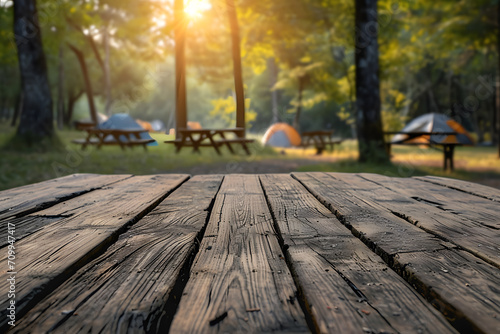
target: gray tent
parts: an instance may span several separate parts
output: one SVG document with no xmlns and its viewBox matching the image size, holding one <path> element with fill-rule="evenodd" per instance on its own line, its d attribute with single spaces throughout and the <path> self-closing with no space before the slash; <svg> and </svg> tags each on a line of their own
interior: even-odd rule
<svg viewBox="0 0 500 334">
<path fill-rule="evenodd" d="M 142 129 L 142 127 L 131 117 L 127 114 L 115 114 L 108 118 L 105 122 L 98 125 L 98 128 L 105 129 L 116 129 L 125 130 L 129 129 L 133 130 L 138 129 Z M 152 139 L 148 132 L 144 132 L 140 134 L 141 139 Z M 158 144 L 155 140 L 155 142 L 148 144 L 150 146 L 158 146 Z"/>
<path fill-rule="evenodd" d="M 473 145 L 474 141 L 472 138 L 462 125 L 445 115 L 436 113 L 429 113 L 418 117 L 408 123 L 400 132 L 409 133 L 413 133 L 417 135 L 398 134 L 394 135 L 391 141 L 392 144 L 452 144 Z M 430 133 L 443 133 L 441 134 L 428 135 L 423 133 Z M 422 133 L 421 136 L 417 134 Z M 455 135 L 449 133 L 456 133 Z"/>
</svg>

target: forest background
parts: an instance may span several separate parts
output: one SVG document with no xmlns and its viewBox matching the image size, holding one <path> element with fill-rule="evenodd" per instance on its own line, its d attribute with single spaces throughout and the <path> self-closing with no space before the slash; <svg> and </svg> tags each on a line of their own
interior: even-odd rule
<svg viewBox="0 0 500 334">
<path fill-rule="evenodd" d="M 82 53 L 87 65 L 97 111 L 107 115 L 124 112 L 146 121 L 162 120 L 168 129 L 175 126 L 175 90 L 173 4 L 167 0 L 134 1 L 130 0 L 37 0 L 38 13 L 48 67 L 50 87 L 54 98 L 54 112 L 59 128 L 69 127 L 74 120 L 89 118 L 89 109 L 84 80 L 74 48 Z M 498 57 L 498 0 L 462 1 L 378 0 L 378 11 L 382 118 L 385 131 L 398 131 L 410 119 L 428 112 L 445 113 L 459 121 L 476 136 L 479 143 L 494 143 L 498 141 L 497 79 Z M 292 124 L 300 130 L 334 129 L 338 136 L 355 138 L 355 74 L 354 57 L 355 47 L 354 0 L 300 0 L 290 1 L 238 0 L 236 4 L 239 19 L 247 108 L 247 121 L 250 132 L 261 133 L 273 122 L 282 121 Z M 234 127 L 235 105 L 233 87 L 230 30 L 224 1 L 190 0 L 185 5 L 189 21 L 186 39 L 187 76 L 189 121 L 195 121 L 208 128 Z M 12 1 L 0 0 L 0 120 L 17 125 L 22 98 L 13 26 Z"/>
</svg>

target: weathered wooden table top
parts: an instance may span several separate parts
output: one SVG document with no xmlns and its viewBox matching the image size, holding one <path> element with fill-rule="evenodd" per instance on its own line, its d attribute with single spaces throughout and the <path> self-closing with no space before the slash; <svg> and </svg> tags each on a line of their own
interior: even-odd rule
<svg viewBox="0 0 500 334">
<path fill-rule="evenodd" d="M 437 177 L 393 178 L 373 174 L 296 173 L 289 175 L 236 175 L 216 176 L 158 175 L 148 176 L 79 174 L 0 192 L 1 249 L 0 254 L 0 332 L 19 333 L 126 333 L 264 332 L 395 333 L 500 333 L 500 190 L 470 183 Z"/>
</svg>

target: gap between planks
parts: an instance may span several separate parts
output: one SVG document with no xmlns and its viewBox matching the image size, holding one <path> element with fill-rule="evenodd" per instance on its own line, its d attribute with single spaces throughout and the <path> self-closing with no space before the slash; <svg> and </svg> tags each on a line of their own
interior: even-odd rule
<svg viewBox="0 0 500 334">
<path fill-rule="evenodd" d="M 0 220 L 4 220 L 10 218 L 23 216 L 46 209 L 59 203 L 82 195 L 89 192 L 102 188 L 131 177 L 133 175 L 108 175 L 86 174 L 74 174 L 68 176 L 33 184 L 28 185 L 0 192 Z M 5 224 L 5 222 L 0 222 L 1 225 Z"/>
<path fill-rule="evenodd" d="M 107 333 L 130 332 L 167 332 L 189 275 L 191 261 L 198 250 L 199 241 L 203 236 L 215 196 L 219 189 L 223 177 L 215 175 L 201 177 L 196 176 L 186 182 L 171 194 L 152 211 L 135 224 L 100 256 L 83 267 L 26 315 L 16 327 L 15 333 L 31 332 L 80 333 L 92 332 Z"/>
<path fill-rule="evenodd" d="M 336 216 L 325 207 L 299 182 L 287 175 L 261 175 L 260 179 L 275 224 L 275 228 L 281 237 L 281 244 L 295 279 L 314 322 L 315 331 L 323 333 L 331 332 L 354 333 L 364 332 L 377 333 L 416 333 L 427 332 L 454 333 L 453 329 L 440 314 L 425 301 L 400 277 L 387 267 L 385 263 L 337 220 Z"/>
<path fill-rule="evenodd" d="M 422 240 L 428 233 L 395 216 L 387 216 L 388 211 L 382 206 L 369 199 L 371 195 L 363 194 L 363 192 L 374 192 L 364 190 L 365 186 L 358 183 L 367 181 L 360 178 L 356 181 L 356 175 L 340 173 L 294 173 L 293 177 L 300 181 L 306 188 L 338 217 L 340 221 L 387 262 L 395 270 L 409 282 L 437 308 L 441 311 L 454 326 L 462 330 L 488 333 L 498 331 L 500 324 L 498 317 L 500 310 L 500 299 L 498 293 L 491 294 L 492 285 L 500 284 L 500 274 L 498 269 L 479 259 L 474 259 L 468 254 L 442 242 L 430 240 L 424 249 L 416 249 L 410 252 L 399 252 L 400 243 L 408 236 L 406 230 L 414 230 L 411 239 Z M 373 220 L 379 222 L 389 218 L 393 224 L 397 222 L 404 229 L 391 229 L 391 237 L 384 240 L 382 224 L 373 224 Z M 431 258 L 436 266 L 432 267 L 425 261 L 409 261 L 419 256 Z M 465 297 L 454 298 L 455 293 Z"/>
<path fill-rule="evenodd" d="M 171 328 L 171 333 L 186 333 L 201 332 L 206 333 L 273 332 L 309 332 L 302 310 L 296 300 L 296 287 L 284 259 L 272 225 L 272 221 L 257 175 L 230 175 L 225 177 L 222 187 L 217 195 L 210 219 L 198 253 L 191 269 L 191 277 L 186 286 Z"/>
<path fill-rule="evenodd" d="M 104 189 L 94 191 L 72 200 L 58 204 L 43 211 L 46 215 L 57 215 L 75 212 L 71 217 L 46 225 L 40 230 L 30 235 L 16 243 L 16 251 L 23 254 L 16 262 L 16 271 L 26 273 L 22 280 L 16 281 L 16 316 L 21 317 L 38 303 L 42 299 L 75 273 L 80 268 L 98 256 L 117 240 L 119 235 L 136 222 L 155 207 L 174 190 L 188 179 L 188 175 L 157 175 L 155 176 L 137 176 L 124 180 Z M 6 306 L 9 301 L 6 295 L 0 298 L 0 331 L 7 328 Z M 8 281 L 0 282 L 0 286 L 7 291 Z M 7 263 L 7 257 L 1 257 L 0 262 Z M 138 189 L 142 190 L 139 202 L 137 195 Z M 109 214 L 103 219 L 103 213 Z"/>
</svg>

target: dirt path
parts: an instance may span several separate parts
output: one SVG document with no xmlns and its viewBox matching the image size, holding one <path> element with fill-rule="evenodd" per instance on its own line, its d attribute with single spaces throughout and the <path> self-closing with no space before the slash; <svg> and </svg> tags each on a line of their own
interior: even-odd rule
<svg viewBox="0 0 500 334">
<path fill-rule="evenodd" d="M 177 169 L 168 172 L 181 173 L 187 173 L 192 175 L 211 174 L 250 174 L 273 173 L 289 173 L 295 171 L 302 166 L 313 165 L 324 163 L 334 162 L 338 159 L 326 156 L 316 156 L 312 155 L 306 159 L 280 158 L 248 162 L 231 162 L 201 165 L 197 165 L 189 168 Z M 485 177 L 485 178 L 473 180 L 474 182 L 500 189 L 500 179 L 493 179 Z M 425 165 L 432 165 L 436 167 L 441 167 L 441 162 L 426 161 Z M 459 162 L 456 167 L 463 168 Z M 393 162 L 402 162 L 395 159 Z M 469 171 L 476 171 L 468 168 Z M 477 172 L 481 172 L 479 169 Z"/>
<path fill-rule="evenodd" d="M 315 159 L 267 159 L 259 161 L 245 162 L 233 162 L 204 165 L 199 165 L 188 168 L 185 168 L 181 170 L 175 170 L 172 172 L 179 172 L 188 173 L 192 175 L 209 174 L 226 174 L 230 173 L 241 174 L 281 173 L 289 173 L 295 171 L 301 166 L 312 165 L 332 161 L 325 158 L 317 158 Z"/>
</svg>

